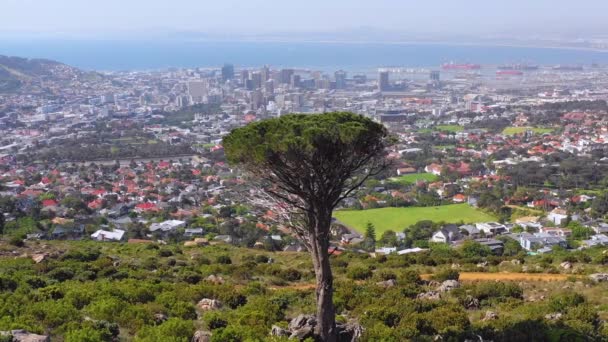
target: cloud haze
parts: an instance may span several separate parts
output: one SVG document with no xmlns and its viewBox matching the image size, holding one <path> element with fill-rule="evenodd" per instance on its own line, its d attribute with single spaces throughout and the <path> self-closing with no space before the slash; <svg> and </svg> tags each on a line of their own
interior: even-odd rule
<svg viewBox="0 0 608 342">
<path fill-rule="evenodd" d="M 2 0 L 0 15 L 0 32 L 20 32 L 49 33 L 57 32 L 76 33 L 86 32 L 100 34 L 107 32 L 155 30 L 186 30 L 206 32 L 241 32 L 264 33 L 271 32 L 341 30 L 360 27 L 371 27 L 388 30 L 437 33 L 458 33 L 479 34 L 509 32 L 563 33 L 584 30 L 588 32 L 600 32 L 608 26 L 605 19 L 608 12 L 608 1 L 604 0 L 507 0 L 503 1 L 475 0 L 364 0 L 308 0 L 304 1 L 266 0 L 223 0 L 219 1 L 183 0 L 160 1 L 156 0 Z"/>
</svg>

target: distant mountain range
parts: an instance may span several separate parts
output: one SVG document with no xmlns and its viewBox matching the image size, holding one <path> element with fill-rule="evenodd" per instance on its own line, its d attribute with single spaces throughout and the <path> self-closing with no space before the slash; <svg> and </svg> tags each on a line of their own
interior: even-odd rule
<svg viewBox="0 0 608 342">
<path fill-rule="evenodd" d="M 0 93 L 14 92 L 24 86 L 29 85 L 43 84 L 44 81 L 59 82 L 65 81 L 66 82 L 81 79 L 86 76 L 92 74 L 56 61 L 44 59 L 31 59 L 7 56 L 0 55 Z"/>
</svg>

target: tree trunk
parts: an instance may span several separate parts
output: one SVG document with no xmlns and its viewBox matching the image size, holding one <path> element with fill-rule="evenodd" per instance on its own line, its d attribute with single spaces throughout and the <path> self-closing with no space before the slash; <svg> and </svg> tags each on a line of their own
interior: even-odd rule
<svg viewBox="0 0 608 342">
<path fill-rule="evenodd" d="M 333 277 L 329 260 L 329 255 L 328 251 L 329 245 L 329 229 L 331 222 L 331 213 L 328 218 L 318 220 L 312 241 L 311 252 L 316 276 L 317 324 L 315 332 L 319 339 L 324 342 L 337 342 L 337 336 L 335 322 L 335 310 L 333 302 Z"/>
</svg>

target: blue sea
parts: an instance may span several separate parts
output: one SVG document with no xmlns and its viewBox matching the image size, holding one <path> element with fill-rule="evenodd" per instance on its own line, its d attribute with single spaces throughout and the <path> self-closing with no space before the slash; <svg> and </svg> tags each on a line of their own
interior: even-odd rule
<svg viewBox="0 0 608 342">
<path fill-rule="evenodd" d="M 227 63 L 232 63 L 239 67 L 254 67 L 267 64 L 276 67 L 299 67 L 329 70 L 345 69 L 351 71 L 371 70 L 373 68 L 393 66 L 408 67 L 436 67 L 445 62 L 490 64 L 524 63 L 546 65 L 564 64 L 571 65 L 608 64 L 608 52 L 561 49 L 523 47 L 429 44 L 339 43 L 225 42 L 200 42 L 173 40 L 106 41 L 94 40 L 0 40 L 0 54 L 36 58 L 46 58 L 55 60 L 84 69 L 105 71 L 162 69 L 170 67 L 215 67 Z"/>
</svg>

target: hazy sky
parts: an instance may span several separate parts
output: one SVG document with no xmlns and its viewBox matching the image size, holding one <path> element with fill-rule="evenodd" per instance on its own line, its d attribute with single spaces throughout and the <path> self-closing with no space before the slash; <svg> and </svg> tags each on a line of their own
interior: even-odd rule
<svg viewBox="0 0 608 342">
<path fill-rule="evenodd" d="M 608 27 L 608 0 L 372 0 L 147 0 L 0 0 L 0 33 L 7 34 L 23 31 L 48 34 L 59 32 L 76 34 L 85 33 L 103 34 L 111 31 L 176 30 L 189 30 L 207 32 L 251 32 L 340 30 L 361 27 L 366 27 L 415 32 L 444 33 L 466 33 L 477 34 L 499 32 L 511 32 L 537 29 L 546 32 L 565 32 L 582 29 L 586 31 L 600 32 Z"/>
</svg>

